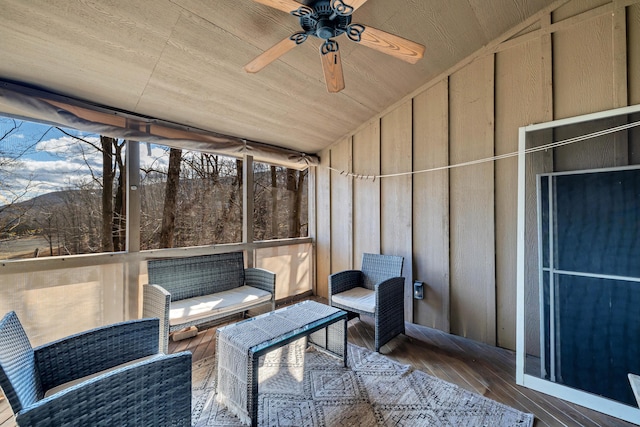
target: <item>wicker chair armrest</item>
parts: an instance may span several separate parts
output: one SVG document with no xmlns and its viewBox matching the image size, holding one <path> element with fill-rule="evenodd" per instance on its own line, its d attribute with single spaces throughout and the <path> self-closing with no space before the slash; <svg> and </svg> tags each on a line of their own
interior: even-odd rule
<svg viewBox="0 0 640 427">
<path fill-rule="evenodd" d="M 393 277 L 377 284 L 375 289 L 376 301 L 376 310 L 378 312 L 386 307 L 404 307 L 404 287 L 405 277 Z"/>
<path fill-rule="evenodd" d="M 45 391 L 64 383 L 89 375 L 144 357 L 158 353 L 158 339 L 159 323 L 157 318 L 128 321 L 101 327 L 64 338 L 35 348 L 35 362 Z"/>
<path fill-rule="evenodd" d="M 245 271 L 245 284 L 271 293 L 275 296 L 276 282 L 276 275 L 271 271 L 259 268 L 246 268 Z"/>
<path fill-rule="evenodd" d="M 334 295 L 348 290 L 357 287 L 363 286 L 363 273 L 359 270 L 346 270 L 330 275 L 328 279 L 329 300 L 333 294 Z"/>
<path fill-rule="evenodd" d="M 169 318 L 171 299 L 171 294 L 160 285 L 150 284 L 145 284 L 143 287 L 143 312 L 142 316 L 145 318 L 156 318 L 160 319 L 158 340 L 159 338 L 159 347 L 162 352 L 168 353 L 169 322 Z"/>
<path fill-rule="evenodd" d="M 376 309 L 375 316 L 375 347 L 376 351 L 380 351 L 380 347 L 399 334 L 405 332 L 404 315 L 404 277 L 394 277 L 381 282 L 375 286 Z"/>
<path fill-rule="evenodd" d="M 191 355 L 190 351 L 169 355 L 163 355 L 111 371 L 61 391 L 41 400 L 16 414 L 16 421 L 20 425 L 74 426 L 81 425 L 110 426 L 122 425 L 175 426 L 191 426 Z"/>
<path fill-rule="evenodd" d="M 171 294 L 160 285 L 150 284 L 145 284 L 143 287 L 143 317 L 146 318 L 156 317 L 162 320 L 164 317 L 168 317 L 171 299 Z"/>
</svg>

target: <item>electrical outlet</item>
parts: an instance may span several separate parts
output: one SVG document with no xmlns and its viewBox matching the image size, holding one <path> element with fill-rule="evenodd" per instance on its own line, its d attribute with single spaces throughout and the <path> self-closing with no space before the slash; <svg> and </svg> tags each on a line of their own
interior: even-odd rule
<svg viewBox="0 0 640 427">
<path fill-rule="evenodd" d="M 414 291 L 413 293 L 414 299 L 420 299 L 420 300 L 424 298 L 424 282 L 420 281 L 414 281 Z"/>
</svg>

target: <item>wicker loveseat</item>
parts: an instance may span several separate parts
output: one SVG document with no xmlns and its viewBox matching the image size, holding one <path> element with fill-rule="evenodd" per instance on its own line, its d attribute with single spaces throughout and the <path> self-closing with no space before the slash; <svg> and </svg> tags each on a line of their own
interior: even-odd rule
<svg viewBox="0 0 640 427">
<path fill-rule="evenodd" d="M 228 253 L 169 259 L 157 259 L 148 261 L 149 284 L 143 286 L 143 317 L 160 317 L 160 348 L 167 352 L 169 333 L 190 327 L 207 323 L 263 305 L 270 304 L 272 311 L 275 307 L 275 274 L 267 270 L 256 268 L 245 268 L 243 252 Z"/>
</svg>

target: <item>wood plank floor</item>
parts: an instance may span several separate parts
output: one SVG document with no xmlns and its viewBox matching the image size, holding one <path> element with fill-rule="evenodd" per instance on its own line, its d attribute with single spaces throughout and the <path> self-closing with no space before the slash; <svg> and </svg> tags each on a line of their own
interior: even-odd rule
<svg viewBox="0 0 640 427">
<path fill-rule="evenodd" d="M 594 426 L 629 427 L 635 425 L 610 416 L 519 386 L 515 385 L 515 352 L 494 347 L 418 325 L 406 324 L 407 335 L 396 338 L 382 348 L 381 353 L 403 364 L 409 364 L 422 371 L 523 411 L 532 413 L 537 417 L 533 427 L 554 426 Z M 186 350 L 192 351 L 194 360 L 215 355 L 215 327 L 200 333 L 192 339 L 178 342 L 170 342 L 170 352 Z M 373 320 L 364 316 L 360 319 L 352 319 L 348 325 L 348 342 L 374 351 L 374 333 Z M 327 302 L 317 298 L 313 298 L 321 302 Z"/>
<path fill-rule="evenodd" d="M 521 387 L 515 384 L 515 353 L 417 325 L 407 324 L 407 335 L 396 338 L 382 348 L 381 353 L 403 364 L 409 364 L 422 371 L 523 411 L 532 413 L 536 416 L 535 427 L 552 426 L 606 426 L 627 427 L 633 424 Z M 202 331 L 193 338 L 177 342 L 170 341 L 169 352 L 188 350 L 192 352 L 194 361 L 215 355 L 215 327 Z M 372 320 L 366 317 L 350 320 L 348 327 L 348 342 L 373 350 L 374 346 L 374 330 Z M 15 426 L 11 412 L 5 400 L 0 400 L 0 427 Z"/>
<path fill-rule="evenodd" d="M 515 385 L 515 352 L 490 346 L 419 325 L 407 324 L 407 335 L 396 338 L 382 348 L 381 353 L 403 364 L 409 364 L 422 371 L 525 412 L 533 413 L 537 417 L 533 427 L 554 426 L 596 426 L 631 427 L 633 424 L 600 413 L 520 386 Z M 170 341 L 169 352 L 188 350 L 192 351 L 194 360 L 215 355 L 215 327 L 201 332 L 195 338 L 178 342 Z M 374 331 L 373 320 L 364 316 L 360 319 L 352 319 L 348 325 L 348 342 L 374 351 Z M 327 302 L 319 298 L 312 298 L 320 302 Z"/>
</svg>

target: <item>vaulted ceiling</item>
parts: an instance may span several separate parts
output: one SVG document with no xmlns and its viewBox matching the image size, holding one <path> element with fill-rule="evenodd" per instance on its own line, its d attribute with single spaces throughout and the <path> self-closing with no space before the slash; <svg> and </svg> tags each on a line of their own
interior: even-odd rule
<svg viewBox="0 0 640 427">
<path fill-rule="evenodd" d="M 245 74 L 243 66 L 272 46 L 300 29 L 297 18 L 252 0 L 66 0 L 46 1 L 0 0 L 0 78 L 31 85 L 64 95 L 135 113 L 229 135 L 312 153 L 318 152 L 365 122 L 554 1 L 550 0 L 369 0 L 353 14 L 353 22 L 365 24 L 422 44 L 426 47 L 425 58 L 412 65 L 350 41 L 343 34 L 339 39 L 346 89 L 336 94 L 327 93 L 319 53 L 320 39 L 310 38 L 256 74 Z"/>
</svg>

